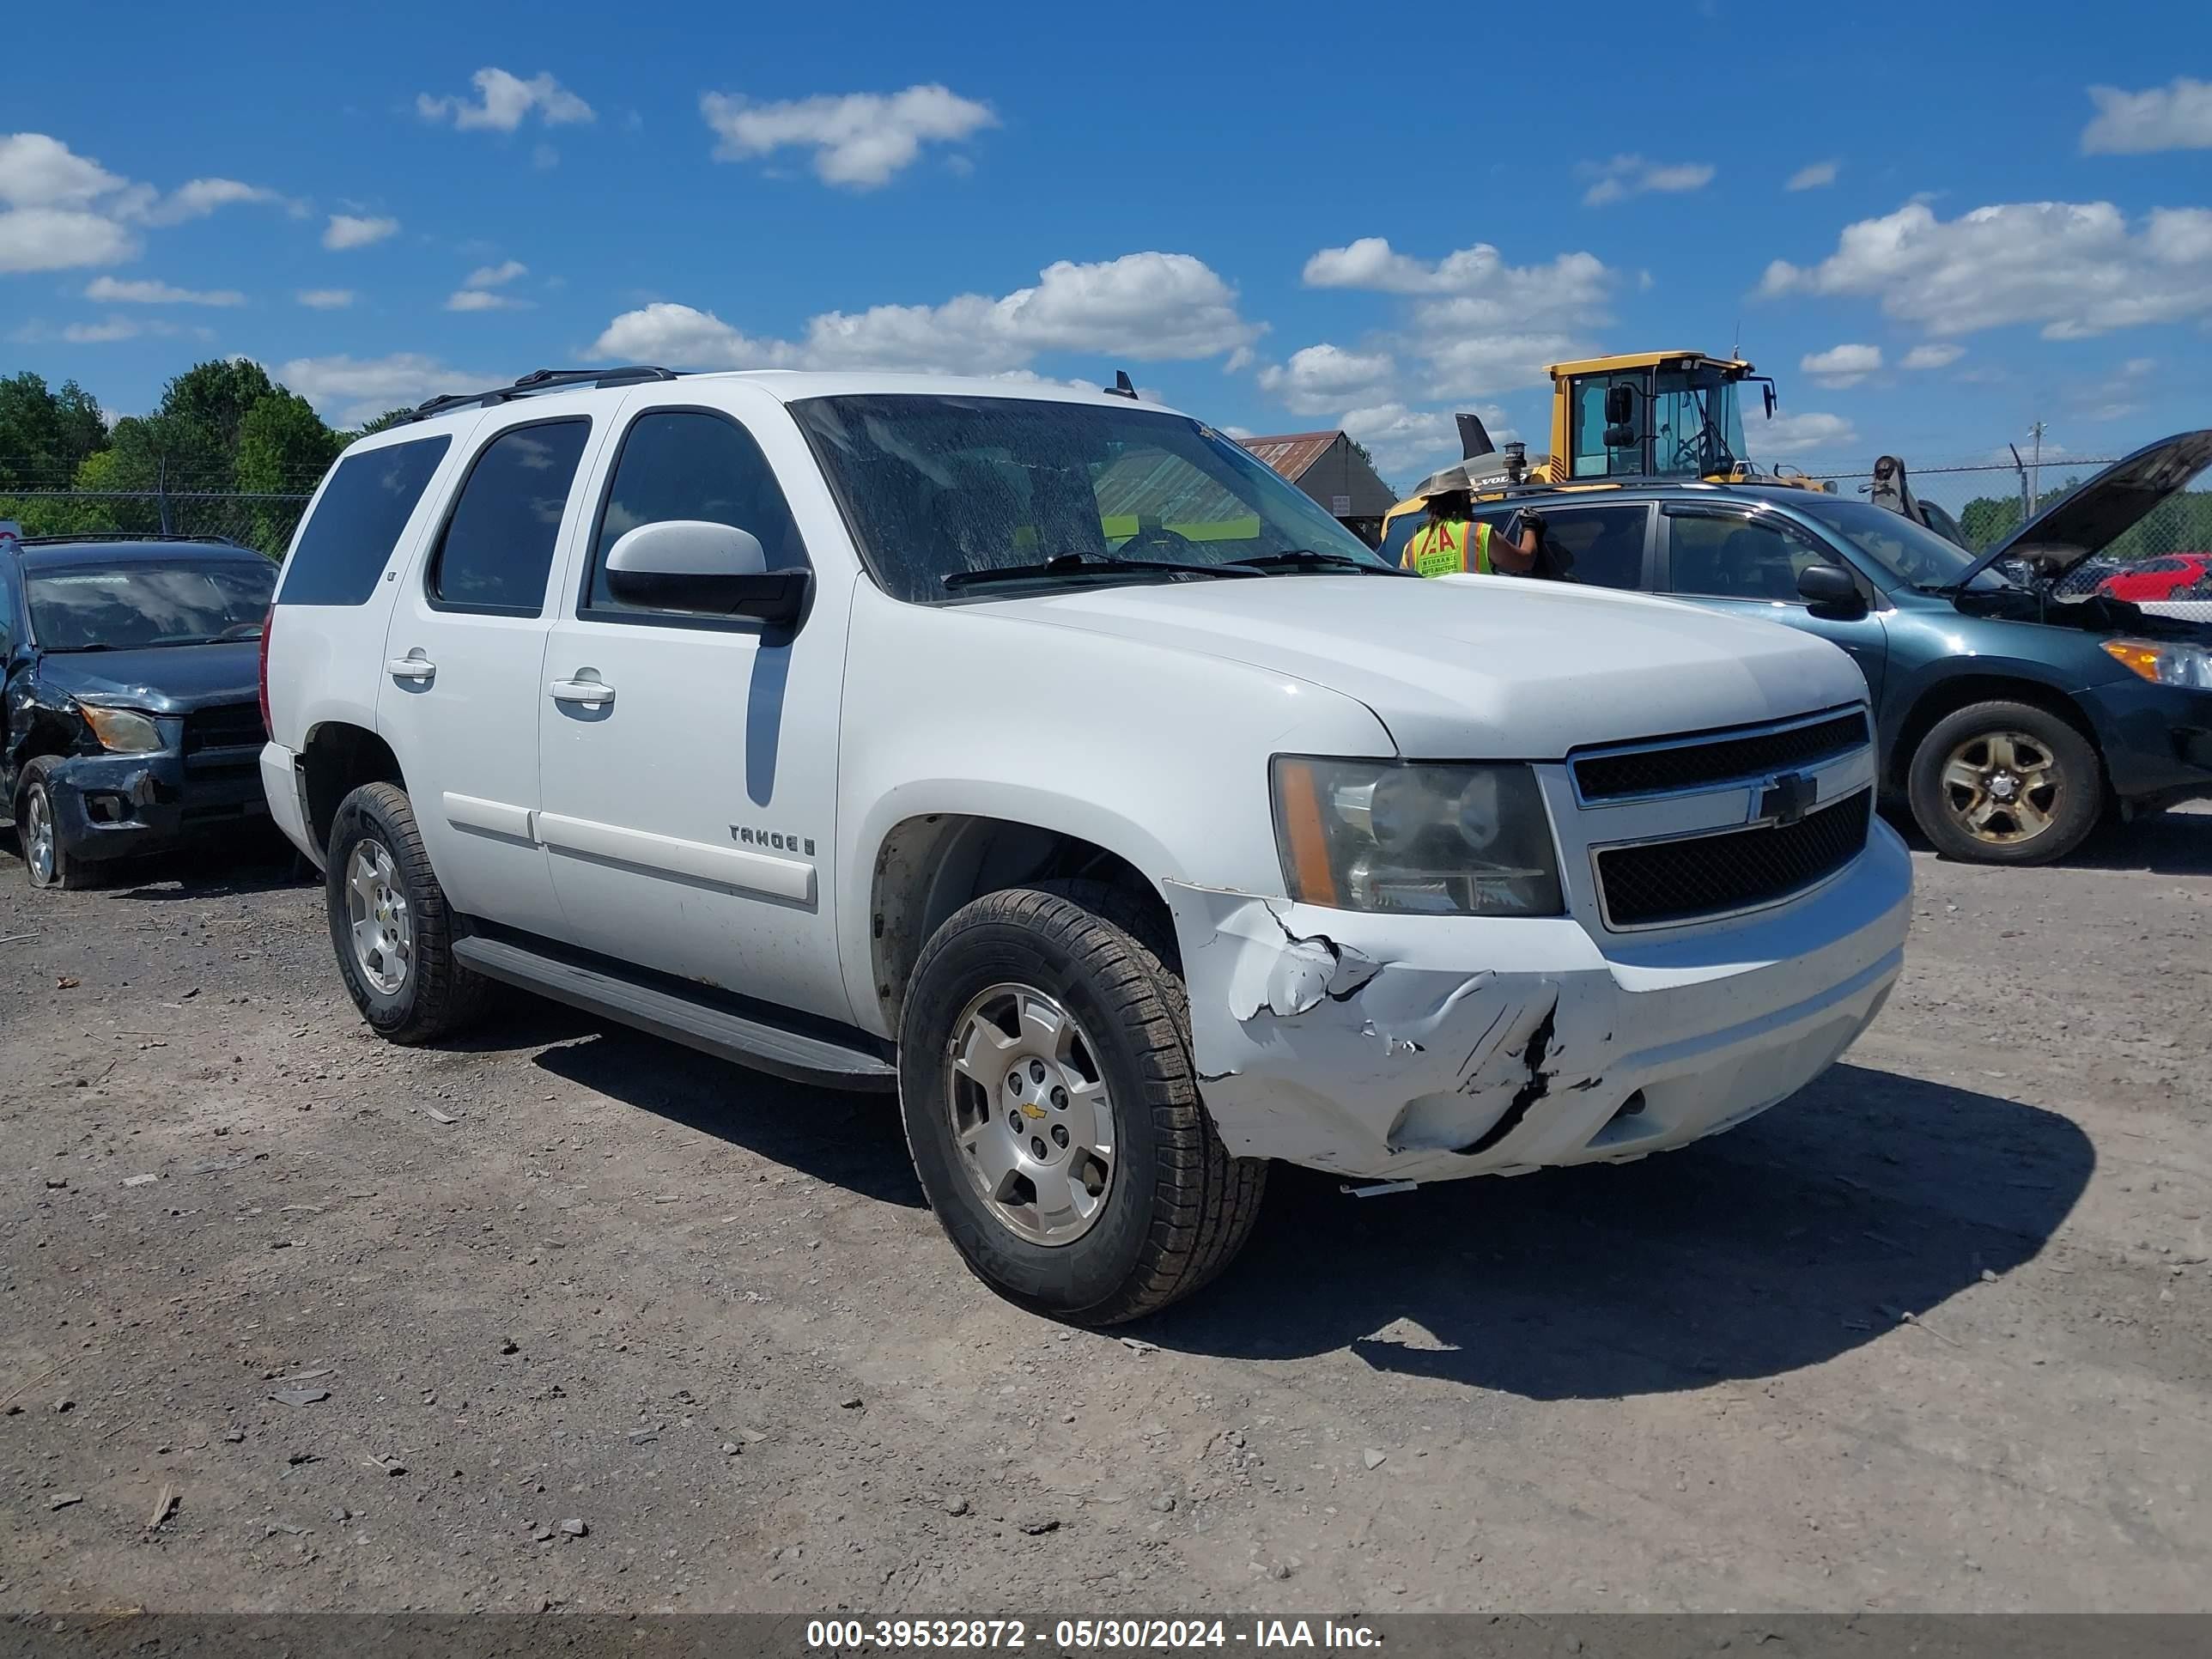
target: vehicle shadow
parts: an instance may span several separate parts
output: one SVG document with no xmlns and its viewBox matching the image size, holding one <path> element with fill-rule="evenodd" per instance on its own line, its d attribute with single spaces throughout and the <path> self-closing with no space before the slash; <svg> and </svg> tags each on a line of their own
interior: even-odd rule
<svg viewBox="0 0 2212 1659">
<path fill-rule="evenodd" d="M 924 1200 L 907 1152 L 895 1096 L 821 1091 L 776 1079 L 621 1027 L 599 1027 L 586 1014 L 554 1009 L 552 1019 L 566 1029 L 537 1040 L 551 1042 L 585 1028 L 594 1035 L 544 1050 L 533 1062 L 550 1073 L 692 1130 L 709 1135 L 872 1200 L 909 1208 L 922 1207 Z"/>
<path fill-rule="evenodd" d="M 1862 1066 L 1842 1064 L 1794 1099 L 1726 1137 L 1638 1163 L 1451 1183 L 1368 1200 L 1341 1196 L 1333 1179 L 1279 1170 L 1263 1220 L 1240 1261 L 1211 1290 L 1141 1326 L 1145 1338 L 1172 1350 L 1261 1360 L 1348 1349 L 1376 1369 L 1548 1400 L 1617 1398 L 1776 1375 L 1832 1359 L 1978 1281 L 2031 1261 L 2073 1207 L 2096 1162 L 2089 1139 L 2066 1117 L 2027 1104 Z"/>
</svg>

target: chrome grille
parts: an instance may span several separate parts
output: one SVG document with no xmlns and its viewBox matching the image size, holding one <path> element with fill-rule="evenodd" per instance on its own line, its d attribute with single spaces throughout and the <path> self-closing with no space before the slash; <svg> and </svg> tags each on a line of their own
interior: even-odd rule
<svg viewBox="0 0 2212 1659">
<path fill-rule="evenodd" d="M 1865 710 L 1853 709 L 1778 726 L 1716 732 L 1573 757 L 1571 763 L 1577 794 L 1583 802 L 1594 804 L 1705 788 L 1785 771 L 1811 769 L 1868 744 L 1871 738 Z"/>
</svg>

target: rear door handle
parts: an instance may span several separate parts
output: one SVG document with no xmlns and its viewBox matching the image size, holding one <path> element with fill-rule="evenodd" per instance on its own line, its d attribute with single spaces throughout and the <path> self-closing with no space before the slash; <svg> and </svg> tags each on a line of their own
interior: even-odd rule
<svg viewBox="0 0 2212 1659">
<path fill-rule="evenodd" d="M 420 683 L 429 681 L 435 674 L 435 664 L 418 653 L 387 660 L 387 672 L 396 678 L 415 681 Z"/>
<path fill-rule="evenodd" d="M 616 695 L 613 686 L 595 679 L 565 679 L 550 682 L 550 690 L 554 701 L 596 707 L 612 703 Z"/>
</svg>

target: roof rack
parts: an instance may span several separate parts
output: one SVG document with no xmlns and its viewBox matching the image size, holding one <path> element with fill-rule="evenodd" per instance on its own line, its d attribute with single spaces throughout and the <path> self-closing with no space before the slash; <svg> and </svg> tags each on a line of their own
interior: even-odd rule
<svg viewBox="0 0 2212 1659">
<path fill-rule="evenodd" d="M 187 534 L 112 531 L 90 531 L 79 533 L 5 538 L 21 547 L 115 543 L 167 543 L 224 545 L 256 551 L 234 538 L 221 534 Z"/>
<path fill-rule="evenodd" d="M 419 420 L 464 407 L 496 404 L 532 393 L 580 386 L 605 386 L 648 381 L 668 381 L 678 378 L 674 371 L 653 365 L 634 365 L 605 369 L 538 369 L 522 376 L 509 385 L 477 392 L 440 395 L 424 402 L 394 424 Z"/>
</svg>

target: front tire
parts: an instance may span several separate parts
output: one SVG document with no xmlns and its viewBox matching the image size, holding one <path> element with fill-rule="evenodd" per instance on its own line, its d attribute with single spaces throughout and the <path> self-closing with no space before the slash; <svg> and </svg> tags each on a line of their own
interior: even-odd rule
<svg viewBox="0 0 2212 1659">
<path fill-rule="evenodd" d="M 1118 909 L 1104 895 L 1016 889 L 988 895 L 958 911 L 925 946 L 908 985 L 900 1032 L 900 1096 L 908 1144 L 926 1194 L 944 1230 L 972 1272 L 999 1294 L 1041 1315 L 1090 1326 L 1110 1325 L 1150 1314 L 1195 1291 L 1229 1263 L 1249 1236 L 1265 1193 L 1266 1162 L 1231 1157 L 1198 1098 L 1182 983 L 1132 927 L 1107 919 Z"/>
<path fill-rule="evenodd" d="M 387 1040 L 409 1046 L 429 1042 L 462 1030 L 481 1014 L 489 983 L 453 958 L 453 918 L 422 842 L 408 797 L 396 785 L 376 783 L 357 787 L 342 800 L 334 818 L 325 873 L 327 915 L 332 943 L 349 993 L 369 1025 Z"/>
<path fill-rule="evenodd" d="M 1956 860 L 2002 865 L 2035 865 L 2058 860 L 2075 849 L 2095 828 L 2104 806 L 2104 773 L 2095 748 L 2073 725 L 2042 707 L 1999 699 L 1971 705 L 1941 719 L 1923 738 L 1910 763 L 1909 797 L 1915 821 L 1939 853 Z"/>
<path fill-rule="evenodd" d="M 38 890 L 66 890 L 83 884 L 79 870 L 61 844 L 49 777 L 51 763 L 44 757 L 29 762 L 22 770 L 15 811 L 20 848 L 29 885 Z"/>
</svg>

